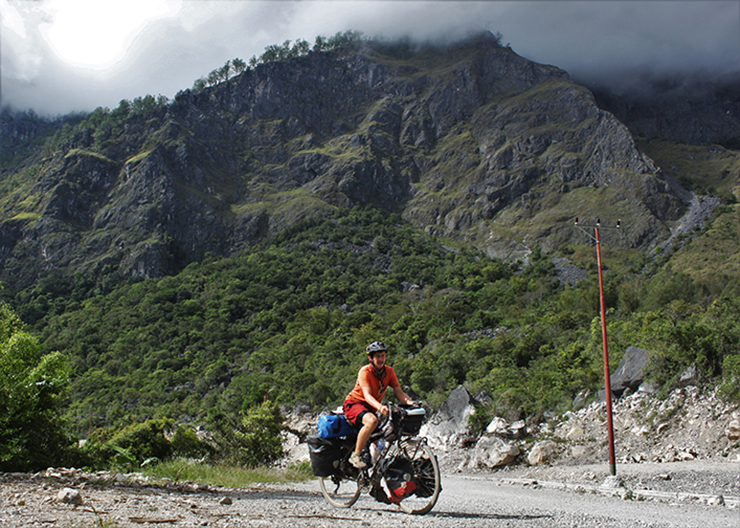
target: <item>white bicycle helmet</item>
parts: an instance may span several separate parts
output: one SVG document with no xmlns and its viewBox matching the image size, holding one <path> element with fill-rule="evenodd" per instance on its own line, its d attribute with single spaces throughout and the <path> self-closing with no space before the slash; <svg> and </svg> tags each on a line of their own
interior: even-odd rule
<svg viewBox="0 0 740 528">
<path fill-rule="evenodd" d="M 374 341 L 368 345 L 366 349 L 368 354 L 373 354 L 377 352 L 386 351 L 387 351 L 387 348 L 385 344 L 381 341 Z"/>
</svg>

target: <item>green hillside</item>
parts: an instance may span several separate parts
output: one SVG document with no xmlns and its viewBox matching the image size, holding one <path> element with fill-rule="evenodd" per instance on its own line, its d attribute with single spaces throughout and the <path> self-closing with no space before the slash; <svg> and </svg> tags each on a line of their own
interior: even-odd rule
<svg viewBox="0 0 740 528">
<path fill-rule="evenodd" d="M 576 216 L 588 224 L 600 219 L 611 368 L 615 368 L 627 347 L 636 345 L 650 351 L 649 380 L 662 391 L 673 388 L 687 367 L 696 367 L 697 384 L 720 388 L 723 398 L 740 399 L 740 214 L 737 201 L 740 172 L 739 152 L 716 146 L 693 146 L 642 138 L 635 142 L 624 125 L 596 106 L 593 96 L 559 69 L 529 62 L 491 36 L 440 49 L 352 41 L 348 47 L 311 51 L 272 50 L 278 58 L 242 67 L 238 75 L 205 81 L 169 102 L 149 96 L 78 119 L 60 120 L 8 144 L 18 151 L 0 158 L 0 295 L 29 327 L 12 318 L 13 328 L 39 353 L 71 366 L 70 390 L 53 392 L 53 403 L 61 405 L 66 431 L 84 438 L 102 427 L 124 428 L 156 418 L 159 431 L 172 422 L 203 425 L 219 411 L 233 418 L 267 400 L 286 407 L 332 408 L 340 404 L 354 382 L 367 343 L 380 338 L 391 347 L 390 361 L 403 383 L 435 409 L 458 384 L 491 397 L 478 414 L 480 423 L 492 415 L 534 420 L 546 412 L 568 410 L 579 393 L 595 396 L 604 383 L 596 251 L 591 239 L 572 224 Z M 0 394 L 18 386 L 9 336 L 0 335 Z M 670 239 L 699 201 L 688 190 L 721 205 Z M 34 116 L 17 121 L 3 113 L 1 127 L 27 129 Z"/>
<path fill-rule="evenodd" d="M 210 409 L 219 408 L 231 413 L 250 408 L 267 397 L 283 406 L 304 405 L 317 409 L 339 405 L 353 383 L 357 368 L 363 364 L 365 343 L 383 338 L 392 348 L 391 361 L 404 383 L 435 407 L 460 383 L 493 396 L 492 412 L 516 418 L 566 408 L 581 390 L 595 391 L 604 384 L 594 247 L 566 247 L 564 254 L 590 272 L 576 287 L 559 282 L 553 263 L 536 248 L 527 265 L 492 260 L 472 250 L 448 247 L 374 208 L 338 211 L 332 218 L 300 223 L 270 242 L 227 258 L 209 257 L 174 276 L 116 285 L 107 293 L 95 293 L 102 286 L 84 278 L 46 280 L 15 297 L 20 316 L 40 335 L 44 350 L 60 350 L 69 356 L 75 371 L 66 416 L 77 435 L 97 426 L 122 425 L 157 416 L 188 422 L 201 423 Z M 737 355 L 735 326 L 740 318 L 720 302 L 703 309 L 712 298 L 683 275 L 662 270 L 652 279 L 635 252 L 605 248 L 606 294 L 613 368 L 628 345 L 641 345 L 656 353 L 655 380 L 668 384 L 677 371 L 699 361 L 706 379 L 721 382 L 723 360 Z M 693 333 L 719 307 L 728 318 L 721 328 L 704 328 L 707 349 L 701 359 L 690 341 L 677 351 L 671 337 L 685 323 Z M 667 325 L 678 316 L 678 327 Z"/>
</svg>

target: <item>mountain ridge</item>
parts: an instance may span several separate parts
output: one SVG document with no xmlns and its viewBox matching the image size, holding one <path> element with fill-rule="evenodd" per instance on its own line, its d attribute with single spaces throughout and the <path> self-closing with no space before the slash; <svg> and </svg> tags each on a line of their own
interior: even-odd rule
<svg viewBox="0 0 740 528">
<path fill-rule="evenodd" d="M 337 209 L 368 203 L 394 213 L 431 235 L 473 245 L 495 258 L 521 259 L 536 243 L 548 252 L 578 239 L 571 226 L 574 216 L 619 219 L 632 230 L 627 244 L 648 250 L 670 234 L 669 227 L 687 208 L 652 161 L 636 148 L 630 132 L 613 115 L 598 108 L 592 94 L 558 68 L 529 62 L 488 34 L 443 48 L 423 48 L 366 42 L 343 49 L 263 64 L 201 92 L 183 91 L 171 103 L 137 115 L 119 109 L 95 113 L 47 147 L 45 153 L 25 162 L 25 173 L 12 175 L 23 183 L 0 193 L 4 221 L 0 225 L 3 277 L 27 286 L 43 275 L 42 269 L 98 271 L 103 269 L 131 277 L 163 277 L 210 253 L 226 255 L 273 235 L 306 217 L 325 217 Z"/>
</svg>

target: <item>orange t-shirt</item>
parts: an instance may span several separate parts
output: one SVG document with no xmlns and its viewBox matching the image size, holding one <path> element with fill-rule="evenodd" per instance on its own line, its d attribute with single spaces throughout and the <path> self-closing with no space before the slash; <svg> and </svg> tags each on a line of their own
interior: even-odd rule
<svg viewBox="0 0 740 528">
<path fill-rule="evenodd" d="M 352 402 L 366 402 L 362 388 L 362 386 L 369 386 L 371 390 L 371 394 L 380 402 L 383 398 L 388 387 L 399 387 L 400 385 L 393 367 L 385 366 L 386 373 L 382 380 L 374 374 L 372 365 L 366 365 L 360 369 L 355 387 L 354 387 L 345 400 Z"/>
</svg>

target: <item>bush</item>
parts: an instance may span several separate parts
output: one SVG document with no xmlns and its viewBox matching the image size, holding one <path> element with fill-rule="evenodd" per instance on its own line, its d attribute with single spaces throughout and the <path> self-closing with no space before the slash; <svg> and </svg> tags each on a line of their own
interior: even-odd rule
<svg viewBox="0 0 740 528">
<path fill-rule="evenodd" d="M 726 356 L 723 362 L 723 382 L 720 388 L 721 395 L 728 400 L 740 400 L 740 352 Z"/>
<path fill-rule="evenodd" d="M 184 426 L 180 426 L 175 432 L 171 442 L 173 455 L 185 458 L 199 458 L 207 454 L 208 450 L 206 445 L 200 441 L 195 431 L 190 427 Z"/>
<path fill-rule="evenodd" d="M 0 471 L 29 471 L 47 468 L 69 458 L 71 440 L 64 434 L 59 412 L 60 400 L 69 383 L 69 367 L 66 357 L 57 352 L 43 355 L 37 339 L 24 331 L 24 325 L 18 316 L 4 303 L 0 303 Z"/>
<path fill-rule="evenodd" d="M 172 426 L 172 420 L 153 419 L 140 423 L 135 423 L 118 430 L 114 429 L 98 430 L 91 434 L 83 449 L 88 458 L 91 465 L 98 468 L 116 467 L 126 469 L 132 469 L 151 459 L 163 460 L 171 456 L 173 452 L 173 445 L 164 437 L 164 431 Z"/>
<path fill-rule="evenodd" d="M 233 465 L 240 465 L 252 468 L 262 465 L 270 464 L 283 456 L 282 440 L 281 431 L 284 419 L 277 405 L 269 400 L 260 405 L 251 408 L 241 415 L 240 419 L 236 420 L 218 411 L 211 413 L 209 420 L 215 446 L 215 452 L 213 458 L 217 461 Z"/>
</svg>

